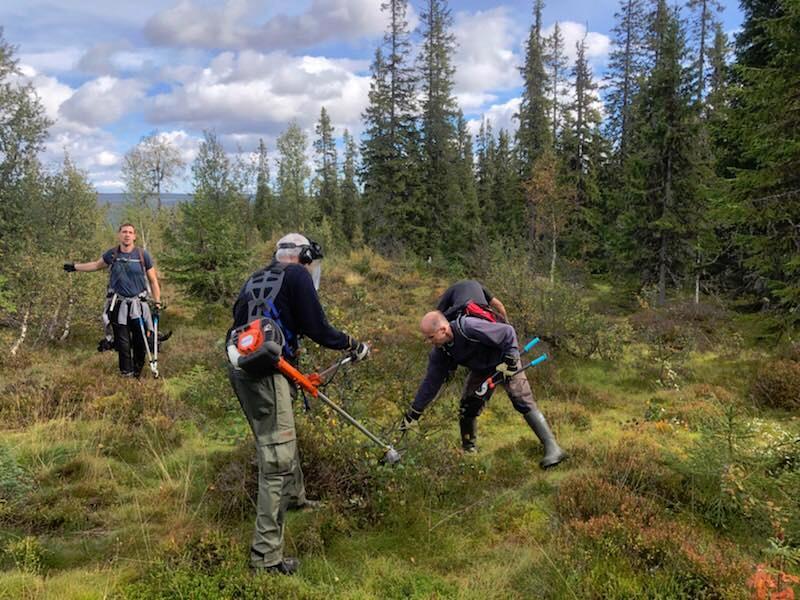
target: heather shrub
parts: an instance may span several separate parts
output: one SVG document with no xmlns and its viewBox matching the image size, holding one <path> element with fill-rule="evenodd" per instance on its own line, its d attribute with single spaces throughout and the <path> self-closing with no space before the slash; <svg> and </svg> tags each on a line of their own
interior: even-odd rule
<svg viewBox="0 0 800 600">
<path fill-rule="evenodd" d="M 632 519 L 636 517 L 643 523 L 649 523 L 658 512 L 656 504 L 645 498 L 636 495 L 621 485 L 609 482 L 595 475 L 573 475 L 562 482 L 558 489 L 556 504 L 557 513 L 564 522 L 576 520 L 585 521 L 608 514 L 615 514 Z"/>
<path fill-rule="evenodd" d="M 787 410 L 795 410 L 800 407 L 800 362 L 785 360 L 777 360 L 765 363 L 757 371 L 751 385 L 751 394 L 756 403 L 762 406 Z"/>
<path fill-rule="evenodd" d="M 628 435 L 624 437 L 613 447 L 599 455 L 599 474 L 611 483 L 625 487 L 638 494 L 651 495 L 668 500 L 678 495 L 682 485 L 681 477 L 669 465 L 663 451 L 654 443 Z"/>
</svg>

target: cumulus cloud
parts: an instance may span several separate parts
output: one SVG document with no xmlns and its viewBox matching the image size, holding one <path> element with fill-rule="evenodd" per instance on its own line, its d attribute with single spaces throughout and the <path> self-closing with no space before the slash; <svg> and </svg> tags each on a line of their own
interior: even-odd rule
<svg viewBox="0 0 800 600">
<path fill-rule="evenodd" d="M 604 66 L 610 51 L 611 41 L 609 37 L 604 34 L 588 31 L 584 24 L 570 21 L 558 21 L 559 27 L 564 40 L 564 52 L 571 68 L 577 57 L 576 44 L 585 38 L 586 44 L 586 59 L 595 66 Z M 542 36 L 547 37 L 553 35 L 555 23 L 543 29 Z"/>
<path fill-rule="evenodd" d="M 145 33 L 152 42 L 162 45 L 222 49 L 240 49 L 247 48 L 265 50 L 296 49 L 334 41 L 350 41 L 366 36 L 376 36 L 384 30 L 385 22 L 378 0 L 313 0 L 306 11 L 298 15 L 279 14 L 255 26 L 247 22 L 248 17 L 252 23 L 258 5 L 250 0 L 227 0 L 222 8 L 206 8 L 198 5 L 192 0 L 181 0 L 176 5 L 153 16 L 146 24 Z"/>
<path fill-rule="evenodd" d="M 20 54 L 19 58 L 21 63 L 33 68 L 38 72 L 55 73 L 61 73 L 73 70 L 78 63 L 83 51 L 75 47 L 68 47 L 55 50 Z"/>
<path fill-rule="evenodd" d="M 130 109 L 144 97 L 146 85 L 142 82 L 134 79 L 120 79 L 108 76 L 103 76 L 83 84 L 69 99 L 62 103 L 59 111 L 65 118 L 92 126 L 101 126 L 115 122 L 125 115 Z"/>
<path fill-rule="evenodd" d="M 503 103 L 491 105 L 483 114 L 482 118 L 490 122 L 495 136 L 502 128 L 513 134 L 518 127 L 518 123 L 514 116 L 519 110 L 521 100 L 518 96 Z M 473 136 L 477 135 L 479 131 L 482 119 L 472 119 L 468 121 L 468 129 Z"/>
<path fill-rule="evenodd" d="M 482 11 L 472 14 L 459 13 L 453 30 L 458 44 L 454 59 L 454 64 L 456 69 L 455 82 L 456 93 L 460 95 L 475 94 L 485 94 L 487 90 L 506 90 L 520 85 L 521 81 L 518 68 L 523 59 L 512 50 L 518 46 L 523 30 L 507 8 L 500 7 L 487 11 Z"/>
<path fill-rule="evenodd" d="M 148 117 L 156 123 L 179 122 L 198 128 L 214 128 L 223 133 L 243 133 L 274 134 L 283 129 L 293 118 L 302 127 L 310 126 L 318 118 L 321 106 L 325 106 L 336 126 L 350 126 L 351 130 L 358 121 L 367 101 L 370 78 L 354 74 L 348 67 L 352 66 L 351 61 L 341 61 L 320 57 L 293 57 L 281 52 L 265 55 L 250 50 L 237 54 L 228 52 L 220 55 L 194 77 L 174 87 L 170 92 L 157 95 L 153 98 Z"/>
</svg>

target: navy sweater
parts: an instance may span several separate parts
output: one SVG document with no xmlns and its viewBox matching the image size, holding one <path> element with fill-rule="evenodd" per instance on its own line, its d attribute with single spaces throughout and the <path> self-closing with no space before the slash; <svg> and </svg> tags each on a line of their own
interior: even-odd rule
<svg viewBox="0 0 800 600">
<path fill-rule="evenodd" d="M 293 350 L 296 350 L 299 337 L 306 336 L 322 346 L 332 349 L 345 349 L 349 347 L 350 339 L 348 335 L 329 324 L 314 287 L 311 275 L 303 265 L 293 263 L 287 265 L 284 270 L 284 277 L 281 288 L 274 301 L 275 306 L 279 312 L 282 325 L 296 336 Z M 233 328 L 243 325 L 248 322 L 246 283 L 233 307 Z"/>
</svg>

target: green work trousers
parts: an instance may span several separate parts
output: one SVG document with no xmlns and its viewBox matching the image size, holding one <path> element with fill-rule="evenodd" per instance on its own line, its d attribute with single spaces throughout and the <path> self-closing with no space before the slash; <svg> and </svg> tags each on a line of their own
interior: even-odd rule
<svg viewBox="0 0 800 600">
<path fill-rule="evenodd" d="M 255 527 L 250 553 L 251 564 L 255 567 L 271 566 L 283 560 L 283 540 L 285 512 L 290 504 L 302 504 L 306 501 L 303 477 L 298 453 L 292 405 L 292 388 L 284 376 L 277 373 L 261 377 L 252 376 L 243 371 L 229 368 L 229 378 L 255 438 L 258 462 L 258 491 Z"/>
</svg>

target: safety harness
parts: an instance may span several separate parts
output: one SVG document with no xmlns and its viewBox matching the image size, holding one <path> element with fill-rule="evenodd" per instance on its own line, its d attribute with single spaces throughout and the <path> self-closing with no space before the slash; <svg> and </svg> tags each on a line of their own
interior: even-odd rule
<svg viewBox="0 0 800 600">
<path fill-rule="evenodd" d="M 234 367 L 255 374 L 261 374 L 274 365 L 274 359 L 265 348 L 265 344 L 271 341 L 279 344 L 285 356 L 293 358 L 296 335 L 282 323 L 280 313 L 274 302 L 281 289 L 285 275 L 286 263 L 273 262 L 266 268 L 253 274 L 246 283 L 242 294 L 247 300 L 247 323 L 232 330 L 228 340 L 227 351 L 229 360 Z"/>
</svg>

